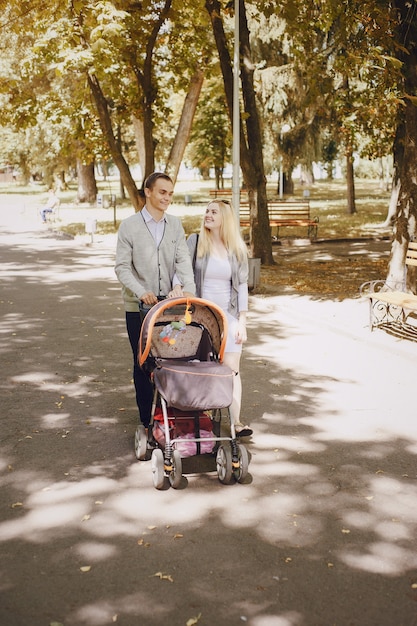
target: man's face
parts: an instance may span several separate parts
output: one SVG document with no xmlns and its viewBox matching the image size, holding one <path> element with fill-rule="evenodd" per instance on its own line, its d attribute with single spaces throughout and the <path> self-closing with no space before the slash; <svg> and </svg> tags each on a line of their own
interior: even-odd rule
<svg viewBox="0 0 417 626">
<path fill-rule="evenodd" d="M 162 217 L 169 206 L 171 202 L 174 190 L 173 185 L 170 181 L 159 177 L 155 182 L 152 189 L 145 188 L 146 202 L 147 209 L 151 214 L 154 212 Z"/>
</svg>

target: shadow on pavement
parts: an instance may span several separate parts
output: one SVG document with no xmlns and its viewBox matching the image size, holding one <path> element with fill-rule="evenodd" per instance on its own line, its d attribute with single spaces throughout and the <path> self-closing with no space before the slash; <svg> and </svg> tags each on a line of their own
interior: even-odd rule
<svg viewBox="0 0 417 626">
<path fill-rule="evenodd" d="M 120 290 L 113 273 L 114 251 L 110 248 L 81 246 L 69 241 L 31 235 L 19 243 L 14 235 L 0 235 L 0 255 L 3 290 L 0 331 L 2 414 L 0 453 L 2 514 L 0 519 L 1 583 L 0 623 L 16 626 L 41 626 L 59 623 L 67 626 L 202 624 L 269 626 L 338 624 L 391 626 L 416 624 L 417 577 L 416 536 L 416 429 L 408 427 L 412 412 L 402 389 L 393 389 L 389 407 L 362 395 L 360 379 L 371 395 L 377 387 L 376 369 L 366 370 L 366 349 L 381 360 L 380 347 L 353 341 L 357 365 L 345 365 L 352 339 L 312 324 L 303 326 L 273 303 L 254 298 L 251 309 L 248 343 L 242 368 L 245 416 L 256 432 L 248 445 L 251 457 L 250 480 L 244 485 L 221 486 L 209 457 L 187 461 L 185 489 L 160 491 L 153 489 L 150 463 L 137 462 L 132 451 L 136 414 L 131 376 L 131 356 L 125 330 Z M 397 406 L 406 420 L 395 419 Z"/>
</svg>

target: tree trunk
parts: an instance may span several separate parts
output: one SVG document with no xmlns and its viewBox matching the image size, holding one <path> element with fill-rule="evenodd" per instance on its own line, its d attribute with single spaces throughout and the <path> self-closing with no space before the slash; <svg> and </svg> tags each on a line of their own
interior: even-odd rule
<svg viewBox="0 0 417 626">
<path fill-rule="evenodd" d="M 350 144 L 347 148 L 346 161 L 346 168 L 347 190 L 347 214 L 356 214 L 355 195 L 354 170 L 354 163 L 353 152 Z"/>
<path fill-rule="evenodd" d="M 283 186 L 284 194 L 287 195 L 294 195 L 294 182 L 292 176 L 292 172 L 284 172 L 283 177 Z"/>
<path fill-rule="evenodd" d="M 158 17 L 154 25 L 146 47 L 146 55 L 143 67 L 143 72 L 136 70 L 136 77 L 139 84 L 142 89 L 142 104 L 143 126 L 145 154 L 145 168 L 143 175 L 145 180 L 154 170 L 155 166 L 155 144 L 153 134 L 154 123 L 153 122 L 153 105 L 155 100 L 156 94 L 153 72 L 153 55 L 154 49 L 159 32 L 165 21 L 168 17 L 172 4 L 172 0 L 166 0 L 159 11 Z"/>
<path fill-rule="evenodd" d="M 398 173 L 398 183 L 399 189 L 394 231 L 394 239 L 391 251 L 387 282 L 394 284 L 402 280 L 404 273 L 406 249 L 409 241 L 417 237 L 417 188 L 415 180 L 415 174 L 417 170 L 417 107 L 413 99 L 417 89 L 417 23 L 415 19 L 409 19 L 409 3 L 405 0 L 396 0 L 395 5 L 399 19 L 399 24 L 396 40 L 403 44 L 397 47 L 397 56 L 402 64 L 403 86 L 403 105 L 398 107 L 398 116 L 397 129 L 394 145 L 394 171 Z M 407 271 L 407 289 L 413 293 L 417 293 L 416 277 L 416 268 Z"/>
<path fill-rule="evenodd" d="M 145 180 L 144 174 L 145 170 L 146 155 L 144 137 L 144 132 L 143 121 L 134 114 L 133 114 L 131 119 L 132 119 L 133 126 L 135 138 L 136 147 L 143 181 Z"/>
<path fill-rule="evenodd" d="M 142 205 L 140 201 L 138 189 L 130 171 L 129 167 L 124 158 L 119 147 L 118 142 L 114 134 L 107 103 L 96 76 L 88 74 L 87 78 L 91 93 L 95 102 L 102 132 L 108 144 L 113 160 L 119 171 L 122 183 L 126 189 L 135 211 L 138 211 Z"/>
<path fill-rule="evenodd" d="M 21 173 L 21 178 L 22 184 L 27 185 L 29 184 L 31 178 L 31 174 L 29 162 L 26 155 L 23 151 L 18 153 L 18 163 L 19 169 Z"/>
<path fill-rule="evenodd" d="M 77 164 L 76 164 L 78 184 L 77 197 L 77 202 L 84 203 L 86 202 L 92 204 L 96 201 L 97 191 L 97 187 L 94 169 L 94 162 L 86 164 L 82 163 L 80 159 L 77 158 Z"/>
<path fill-rule="evenodd" d="M 146 87 L 143 99 L 143 125 L 144 135 L 145 157 L 145 163 L 144 180 L 155 170 L 155 145 L 153 135 L 153 114 L 152 110 L 153 98 L 153 87 L 151 82 Z"/>
<path fill-rule="evenodd" d="M 222 175 L 222 170 L 223 169 L 218 166 L 214 166 L 215 178 L 215 188 L 218 189 L 223 188 L 224 186 Z"/>
<path fill-rule="evenodd" d="M 120 124 L 118 124 L 117 129 L 117 143 L 120 153 L 122 153 L 122 135 L 121 128 Z M 120 193 L 120 197 L 124 200 L 126 197 L 125 189 L 123 183 L 122 179 L 120 177 L 119 183 Z"/>
<path fill-rule="evenodd" d="M 395 220 L 399 195 L 400 183 L 397 176 L 394 172 L 391 194 L 390 199 L 387 216 L 385 220 L 381 226 L 384 227 L 392 226 Z"/>
<path fill-rule="evenodd" d="M 256 95 L 253 78 L 254 74 L 254 66 L 250 46 L 250 40 L 244 0 L 239 0 L 240 14 L 240 47 L 241 61 L 240 68 L 241 72 L 242 92 L 244 104 L 247 140 L 248 149 L 244 153 L 251 158 L 245 162 L 246 176 L 245 182 L 248 188 L 249 201 L 251 208 L 251 240 L 252 256 L 260 258 L 262 263 L 268 265 L 274 264 L 271 235 L 267 203 L 266 180 L 264 169 L 262 146 L 262 135 L 256 100 Z M 247 180 L 251 181 L 252 192 L 251 194 Z M 253 197 L 253 201 L 251 205 L 251 197 Z"/>
<path fill-rule="evenodd" d="M 242 117 L 240 124 L 240 162 L 245 186 L 247 189 L 250 208 L 250 247 L 252 256 L 261 259 L 261 263 L 269 265 L 275 264 L 272 252 L 271 231 L 267 207 L 266 178 L 264 172 L 262 148 L 262 138 L 259 118 L 256 103 L 256 96 L 253 81 L 254 66 L 252 62 L 249 41 L 249 34 L 244 0 L 239 0 L 240 26 L 240 51 L 241 57 L 240 68 L 245 117 L 246 135 L 243 130 Z M 223 78 L 226 98 L 230 120 L 233 120 L 233 70 L 221 16 L 221 3 L 217 0 L 206 0 L 205 5 L 210 17 L 219 57 Z"/>
<path fill-rule="evenodd" d="M 63 170 L 61 170 L 58 177 L 60 190 L 67 190 L 68 188 L 68 187 L 65 176 L 65 171 Z"/>
<path fill-rule="evenodd" d="M 172 179 L 175 184 L 182 160 L 190 135 L 193 121 L 200 94 L 204 79 L 204 72 L 198 68 L 194 75 L 191 79 L 190 86 L 184 102 L 181 117 L 174 141 L 170 151 L 166 165 L 165 171 Z"/>
</svg>

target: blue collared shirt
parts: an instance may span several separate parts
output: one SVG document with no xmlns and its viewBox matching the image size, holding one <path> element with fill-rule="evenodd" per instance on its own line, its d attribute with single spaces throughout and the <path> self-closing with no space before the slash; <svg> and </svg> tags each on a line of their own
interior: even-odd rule
<svg viewBox="0 0 417 626">
<path fill-rule="evenodd" d="M 148 229 L 153 237 L 158 248 L 160 244 L 164 233 L 166 223 L 166 219 L 165 215 L 161 220 L 157 221 L 154 219 L 147 209 L 145 204 L 141 212 Z M 176 274 L 175 273 L 172 283 L 172 288 L 179 284 L 181 284 Z"/>
<path fill-rule="evenodd" d="M 156 243 L 157 247 L 159 247 L 161 241 L 164 233 L 166 222 L 165 214 L 161 220 L 157 221 L 153 218 L 145 206 L 144 206 L 142 210 L 142 215 L 145 222 Z"/>
</svg>

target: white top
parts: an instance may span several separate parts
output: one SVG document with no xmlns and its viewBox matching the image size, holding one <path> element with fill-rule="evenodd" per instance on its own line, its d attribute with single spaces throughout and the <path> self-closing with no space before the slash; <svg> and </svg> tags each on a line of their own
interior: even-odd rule
<svg viewBox="0 0 417 626">
<path fill-rule="evenodd" d="M 210 256 L 208 262 L 202 289 L 202 297 L 218 305 L 226 314 L 228 322 L 228 334 L 226 343 L 225 352 L 242 352 L 242 344 L 236 344 L 235 339 L 238 321 L 236 318 L 231 315 L 228 311 L 231 294 L 231 278 L 232 272 L 230 262 L 228 258 L 222 259 L 218 257 Z"/>
</svg>

